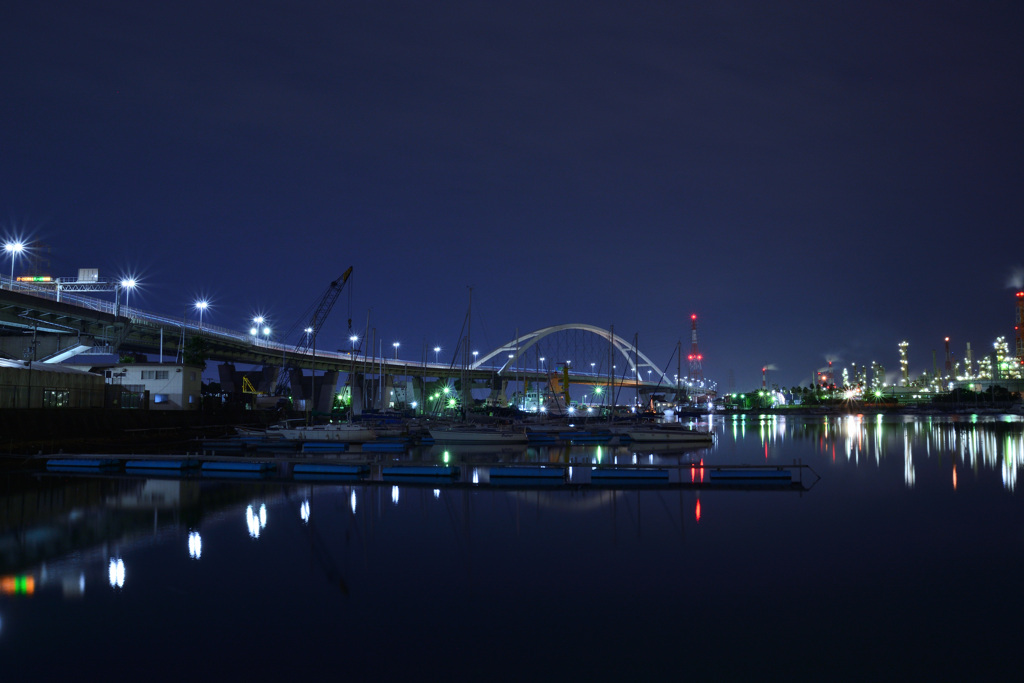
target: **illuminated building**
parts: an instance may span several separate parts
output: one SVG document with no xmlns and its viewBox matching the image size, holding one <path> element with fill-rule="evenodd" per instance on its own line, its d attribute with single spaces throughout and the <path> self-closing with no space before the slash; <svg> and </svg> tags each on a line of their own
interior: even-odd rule
<svg viewBox="0 0 1024 683">
<path fill-rule="evenodd" d="M 905 340 L 899 343 L 899 352 L 901 375 L 901 386 L 909 386 L 909 370 L 907 352 L 909 344 Z"/>
</svg>

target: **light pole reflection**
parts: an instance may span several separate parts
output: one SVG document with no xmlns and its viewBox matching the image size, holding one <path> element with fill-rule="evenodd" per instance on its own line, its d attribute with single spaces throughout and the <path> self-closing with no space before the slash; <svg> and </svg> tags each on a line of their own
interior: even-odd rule
<svg viewBox="0 0 1024 683">
<path fill-rule="evenodd" d="M 267 515 L 265 504 L 261 504 L 257 515 L 252 505 L 247 506 L 246 515 L 246 521 L 250 536 L 254 538 L 258 538 L 262 529 L 265 528 Z"/>
<path fill-rule="evenodd" d="M 200 534 L 197 530 L 189 533 L 188 541 L 189 553 L 190 558 L 198 560 L 201 559 L 202 549 L 202 542 Z"/>
<path fill-rule="evenodd" d="M 108 571 L 110 587 L 115 588 L 123 588 L 125 577 L 125 567 L 122 558 L 111 558 L 110 561 Z"/>
</svg>

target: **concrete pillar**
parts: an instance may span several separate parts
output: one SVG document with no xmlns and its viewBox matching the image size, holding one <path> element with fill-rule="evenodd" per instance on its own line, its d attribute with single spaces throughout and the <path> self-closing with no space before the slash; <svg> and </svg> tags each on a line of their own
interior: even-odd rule
<svg viewBox="0 0 1024 683">
<path fill-rule="evenodd" d="M 324 413 L 329 413 L 333 407 L 333 399 L 335 394 L 340 373 L 336 371 L 329 371 L 316 378 L 315 389 L 317 394 L 314 405 L 314 410 Z"/>
<path fill-rule="evenodd" d="M 353 415 L 361 415 L 365 409 L 363 398 L 363 394 L 365 383 L 365 375 L 361 373 L 349 373 L 349 383 L 351 387 L 351 407 Z"/>
<path fill-rule="evenodd" d="M 415 412 L 418 414 L 424 412 L 425 378 L 420 376 L 414 376 L 411 381 L 411 401 L 415 402 L 417 407 Z"/>
</svg>

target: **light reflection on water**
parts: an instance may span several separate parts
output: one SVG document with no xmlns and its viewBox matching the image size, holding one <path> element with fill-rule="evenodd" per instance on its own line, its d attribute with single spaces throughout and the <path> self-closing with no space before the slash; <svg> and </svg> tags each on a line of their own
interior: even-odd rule
<svg viewBox="0 0 1024 683">
<path fill-rule="evenodd" d="M 2 552 L 5 595 L 0 596 L 1 641 L 32 653 L 38 640 L 67 642 L 71 660 L 105 644 L 63 618 L 68 612 L 46 596 L 74 598 L 101 623 L 125 621 L 123 639 L 151 661 L 169 658 L 180 628 L 207 640 L 248 622 L 257 606 L 264 623 L 282 624 L 274 639 L 300 647 L 312 667 L 342 642 L 350 647 L 346 670 L 356 679 L 416 676 L 391 659 L 399 644 L 431 662 L 433 655 L 419 641 L 441 648 L 458 641 L 461 652 L 525 652 L 557 642 L 581 659 L 644 673 L 631 654 L 642 650 L 653 667 L 686 658 L 693 672 L 757 674 L 764 662 L 788 662 L 788 644 L 803 641 L 816 678 L 838 666 L 864 673 L 864 643 L 893 658 L 903 655 L 899 635 L 912 631 L 922 643 L 969 622 L 978 642 L 1006 638 L 1000 619 L 1023 605 L 1014 576 L 1024 565 L 1024 521 L 1014 488 L 1022 456 L 1022 422 L 996 419 L 840 417 L 798 419 L 768 415 L 751 419 L 715 418 L 713 447 L 636 449 L 622 445 L 532 447 L 515 451 L 438 447 L 414 449 L 398 459 L 464 466 L 471 471 L 459 485 L 378 482 L 316 483 L 42 476 L 7 481 Z M 631 466 L 677 467 L 683 483 L 699 484 L 713 465 L 809 463 L 823 478 L 809 491 L 544 487 L 499 489 L 486 475 L 492 465 L 513 462 L 566 465 L 573 477 L 609 461 Z M 595 644 L 595 632 L 629 636 L 633 631 L 645 637 L 620 651 Z M 481 669 L 447 661 L 447 678 L 471 680 Z M 940 598 L 953 583 L 964 587 L 951 599 L 958 619 L 950 619 Z M 514 674 L 548 674 L 550 663 L 520 664 Z M 943 673 L 944 646 L 935 645 L 935 666 L 922 672 Z M 294 643 L 283 624 L 307 623 Z M 391 637 L 378 642 L 364 625 L 375 624 Z M 175 621 L 175 600 L 196 611 Z M 137 641 L 129 629 L 144 622 L 148 638 Z M 694 613 L 702 615 L 700 630 L 683 625 Z M 17 585 L 35 589 L 15 603 Z M 16 518 L 28 500 L 36 501 L 31 514 Z M 736 645 L 757 661 L 747 669 Z"/>
<path fill-rule="evenodd" d="M 771 458 L 771 448 L 784 447 L 787 439 L 813 440 L 818 454 L 832 459 L 843 458 L 852 464 L 880 466 L 887 457 L 903 458 L 905 486 L 910 489 L 916 485 L 916 468 L 927 462 L 934 462 L 935 466 L 955 468 L 958 461 L 965 469 L 975 472 L 984 469 L 999 471 L 1004 488 L 1012 492 L 1016 487 L 1018 470 L 1024 467 L 1024 421 L 1018 416 L 953 416 L 918 418 L 853 415 L 815 419 L 806 418 L 787 421 L 786 416 L 765 415 L 755 419 L 720 418 L 724 426 L 721 431 L 738 442 L 744 441 L 750 428 L 756 423 L 758 438 L 766 448 L 766 457 Z M 956 478 L 951 476 L 951 485 L 955 488 Z"/>
</svg>

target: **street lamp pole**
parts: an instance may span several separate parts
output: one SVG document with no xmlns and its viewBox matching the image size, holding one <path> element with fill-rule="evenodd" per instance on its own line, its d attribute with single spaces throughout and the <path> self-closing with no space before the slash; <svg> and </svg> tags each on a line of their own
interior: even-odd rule
<svg viewBox="0 0 1024 683">
<path fill-rule="evenodd" d="M 199 329 L 200 333 L 202 332 L 203 322 L 203 315 L 209 304 L 207 300 L 200 300 L 195 303 L 196 310 L 197 308 L 199 315 Z M 126 306 L 127 304 L 127 294 L 126 296 Z"/>
<path fill-rule="evenodd" d="M 129 295 L 131 290 L 136 286 L 137 282 L 132 278 L 124 278 L 120 283 L 122 288 L 125 292 L 125 307 L 127 308 L 129 304 Z"/>
<path fill-rule="evenodd" d="M 10 255 L 11 263 L 10 289 L 14 291 L 14 265 L 15 257 L 21 253 L 24 249 L 24 244 L 21 242 L 9 242 L 4 245 L 5 250 Z"/>
</svg>

